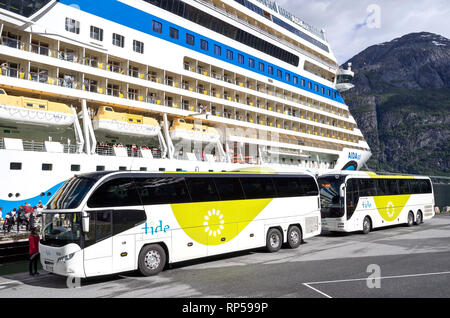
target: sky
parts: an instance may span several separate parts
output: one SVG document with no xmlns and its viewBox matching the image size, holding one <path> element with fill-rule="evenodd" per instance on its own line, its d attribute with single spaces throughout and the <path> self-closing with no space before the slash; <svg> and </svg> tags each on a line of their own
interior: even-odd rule
<svg viewBox="0 0 450 318">
<path fill-rule="evenodd" d="M 409 33 L 425 31 L 435 33 L 450 39 L 450 0 L 277 0 L 278 5 L 285 9 L 306 22 L 320 29 L 325 29 L 326 37 L 337 60 L 339 65 L 341 65 L 369 46 L 389 41 Z"/>
</svg>

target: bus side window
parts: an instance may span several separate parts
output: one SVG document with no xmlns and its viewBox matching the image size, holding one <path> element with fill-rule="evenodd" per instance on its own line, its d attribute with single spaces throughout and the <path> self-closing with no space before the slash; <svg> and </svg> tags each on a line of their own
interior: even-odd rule
<svg viewBox="0 0 450 318">
<path fill-rule="evenodd" d="M 102 211 L 93 211 L 89 212 L 89 232 L 85 233 L 84 242 L 84 247 L 87 247 L 104 239 L 111 237 L 112 233 L 112 211 L 108 210 L 104 210 Z"/>
<path fill-rule="evenodd" d="M 136 178 L 135 181 L 141 197 L 143 205 L 164 204 L 170 204 L 191 202 L 189 196 L 184 178 L 176 177 L 155 177 L 153 178 Z"/>
<path fill-rule="evenodd" d="M 406 194 L 410 194 L 410 180 L 404 179 L 400 179 L 398 180 L 399 184 L 399 193 L 404 195 Z"/>
<path fill-rule="evenodd" d="M 244 177 L 240 179 L 241 183 L 243 187 L 246 198 L 247 199 L 270 198 L 276 197 L 275 193 L 275 189 L 271 178 L 263 177 L 250 177 L 248 178 Z"/>
<path fill-rule="evenodd" d="M 92 208 L 109 207 L 134 206 L 142 205 L 138 194 L 134 184 L 133 179 L 127 178 L 121 178 L 117 179 L 114 179 L 103 184 L 92 194 L 88 201 L 88 206 Z"/>
<path fill-rule="evenodd" d="M 186 178 L 187 185 L 193 202 L 219 201 L 219 197 L 213 180 L 212 178 Z"/>
<path fill-rule="evenodd" d="M 397 180 L 393 179 L 386 179 L 387 188 L 388 192 L 388 195 L 398 195 L 399 193 L 398 185 Z"/>
<path fill-rule="evenodd" d="M 214 178 L 215 183 L 219 193 L 221 200 L 241 200 L 245 198 L 242 187 L 240 183 L 238 178 L 224 177 Z"/>
</svg>

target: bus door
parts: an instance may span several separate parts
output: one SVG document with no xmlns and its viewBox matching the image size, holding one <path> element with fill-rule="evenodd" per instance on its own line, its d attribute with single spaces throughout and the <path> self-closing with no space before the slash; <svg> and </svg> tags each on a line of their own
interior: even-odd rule
<svg viewBox="0 0 450 318">
<path fill-rule="evenodd" d="M 137 207 L 117 208 L 115 209 L 113 215 L 113 255 L 112 259 L 114 272 L 126 271 L 134 269 L 137 257 L 136 254 L 136 233 L 141 232 L 146 229 L 147 225 L 146 221 L 147 221 L 146 213 L 143 207 L 135 206 Z"/>
<path fill-rule="evenodd" d="M 89 276 L 103 274 L 107 274 L 112 272 L 112 257 L 113 249 L 112 226 L 112 210 L 93 210 L 91 211 L 86 211 L 89 215 L 89 231 L 84 234 L 84 267 L 86 276 Z"/>
<path fill-rule="evenodd" d="M 347 182 L 346 189 L 346 199 L 345 197 L 346 202 L 345 206 L 346 210 L 346 220 L 350 220 L 352 217 L 357 207 L 359 199 L 359 196 L 357 180 L 355 179 L 350 178 Z"/>
</svg>

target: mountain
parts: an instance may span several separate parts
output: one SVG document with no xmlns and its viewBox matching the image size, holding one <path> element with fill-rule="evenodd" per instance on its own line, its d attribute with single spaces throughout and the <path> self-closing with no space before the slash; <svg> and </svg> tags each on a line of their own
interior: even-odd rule
<svg viewBox="0 0 450 318">
<path fill-rule="evenodd" d="M 346 62 L 342 67 L 346 69 L 348 62 L 352 62 L 352 69 L 355 73 L 354 88 L 342 94 L 374 154 L 367 164 L 373 170 L 401 173 L 450 176 L 450 40 L 439 35 L 423 32 L 409 34 L 385 43 L 369 47 Z"/>
</svg>

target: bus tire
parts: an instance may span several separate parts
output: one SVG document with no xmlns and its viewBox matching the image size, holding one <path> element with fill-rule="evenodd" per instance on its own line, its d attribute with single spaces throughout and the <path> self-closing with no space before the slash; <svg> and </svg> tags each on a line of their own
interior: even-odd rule
<svg viewBox="0 0 450 318">
<path fill-rule="evenodd" d="M 369 234 L 372 228 L 372 222 L 370 218 L 371 217 L 366 216 L 363 221 L 363 234 Z"/>
<path fill-rule="evenodd" d="M 294 225 L 290 227 L 287 234 L 287 241 L 290 248 L 293 249 L 298 248 L 302 242 L 302 232 L 300 228 L 298 226 Z"/>
<path fill-rule="evenodd" d="M 413 212 L 410 211 L 408 214 L 407 222 L 407 226 L 410 227 L 414 225 L 414 216 Z"/>
<path fill-rule="evenodd" d="M 418 211 L 416 217 L 415 225 L 421 225 L 419 224 L 423 223 L 423 216 L 421 211 Z"/>
<path fill-rule="evenodd" d="M 147 245 L 143 247 L 139 254 L 138 265 L 138 269 L 140 273 L 144 276 L 150 276 L 155 275 L 162 271 L 165 266 L 166 262 L 166 254 L 164 249 L 160 245 L 156 244 L 150 244 L 152 245 Z"/>
<path fill-rule="evenodd" d="M 281 231 L 275 228 L 270 228 L 267 234 L 266 243 L 266 247 L 269 252 L 274 253 L 272 252 L 277 252 L 281 247 L 283 242 L 283 238 L 282 233 Z"/>
</svg>

